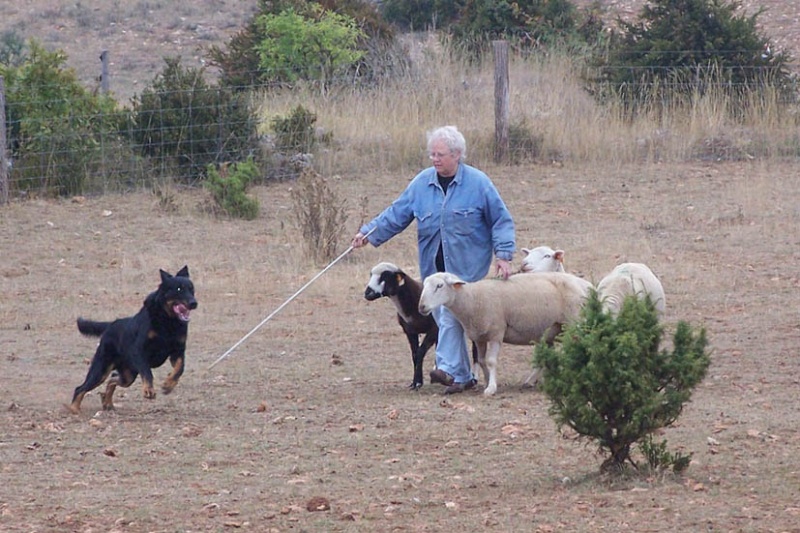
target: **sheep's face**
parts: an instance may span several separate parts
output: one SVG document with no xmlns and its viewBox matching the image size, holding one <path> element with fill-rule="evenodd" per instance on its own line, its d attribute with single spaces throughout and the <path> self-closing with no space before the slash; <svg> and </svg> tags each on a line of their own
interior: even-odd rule
<svg viewBox="0 0 800 533">
<path fill-rule="evenodd" d="M 366 288 L 364 296 L 366 300 L 371 301 L 384 296 L 390 297 L 396 295 L 402 280 L 403 273 L 399 268 L 390 263 L 381 263 L 372 268 L 371 276 Z"/>
<path fill-rule="evenodd" d="M 524 255 L 521 267 L 521 272 L 564 272 L 563 259 L 564 254 L 563 250 L 554 250 L 546 246 L 541 246 L 530 250 L 526 248 L 521 248 Z"/>
<path fill-rule="evenodd" d="M 435 308 L 441 305 L 447 305 L 452 302 L 456 285 L 465 283 L 452 274 L 446 273 L 438 273 L 432 275 L 425 279 L 419 305 L 419 312 L 423 315 L 428 315 L 432 313 Z"/>
</svg>

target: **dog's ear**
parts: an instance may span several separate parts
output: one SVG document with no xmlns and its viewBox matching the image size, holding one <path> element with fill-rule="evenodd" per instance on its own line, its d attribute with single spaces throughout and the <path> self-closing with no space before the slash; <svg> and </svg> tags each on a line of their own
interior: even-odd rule
<svg viewBox="0 0 800 533">
<path fill-rule="evenodd" d="M 189 278 L 189 272 L 188 267 L 186 264 L 185 266 L 177 272 L 176 276 L 178 277 L 182 277 Z"/>
<path fill-rule="evenodd" d="M 162 269 L 159 269 L 160 274 L 162 283 L 167 281 L 169 279 L 173 277 L 167 272 Z"/>
</svg>

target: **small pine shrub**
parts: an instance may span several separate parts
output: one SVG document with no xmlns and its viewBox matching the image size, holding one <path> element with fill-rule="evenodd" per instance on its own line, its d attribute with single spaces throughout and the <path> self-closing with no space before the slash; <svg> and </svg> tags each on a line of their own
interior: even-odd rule
<svg viewBox="0 0 800 533">
<path fill-rule="evenodd" d="M 348 218 L 346 200 L 341 199 L 325 178 L 317 173 L 310 169 L 304 169 L 297 181 L 297 186 L 292 189 L 292 197 L 294 208 L 294 214 L 302 233 L 306 247 L 307 256 L 317 263 L 326 263 L 336 258 L 339 251 L 340 239 L 344 232 Z"/>
<path fill-rule="evenodd" d="M 632 445 L 646 441 L 654 431 L 672 424 L 681 413 L 693 390 L 705 376 L 710 360 L 706 350 L 707 342 L 704 328 L 694 333 L 686 322 L 679 322 L 674 336 L 672 353 L 659 348 L 663 332 L 653 302 L 648 298 L 627 297 L 617 318 L 605 312 L 596 291 L 592 291 L 578 321 L 567 327 L 560 337 L 561 347 L 538 344 L 534 352 L 534 363 L 545 372 L 542 389 L 552 403 L 549 411 L 559 426 L 567 425 L 583 437 L 596 442 L 607 457 L 600 469 L 605 472 L 623 472 L 627 462 L 638 468 L 631 456 Z M 643 448 L 650 464 L 686 467 L 688 459 L 667 454 L 666 450 L 646 443 Z"/>
<path fill-rule="evenodd" d="M 276 148 L 283 154 L 311 153 L 315 145 L 315 130 L 314 126 L 318 116 L 301 105 L 297 105 L 288 116 L 283 117 L 277 116 L 272 119 L 271 125 L 276 137 Z"/>
<path fill-rule="evenodd" d="M 639 449 L 644 457 L 651 471 L 661 471 L 669 469 L 676 473 L 684 471 L 689 465 L 691 460 L 692 454 L 684 455 L 679 452 L 674 453 L 667 451 L 667 441 L 663 440 L 657 443 L 653 441 L 652 435 L 648 435 L 639 444 Z"/>
<path fill-rule="evenodd" d="M 260 207 L 257 199 L 246 194 L 247 187 L 258 178 L 258 167 L 251 158 L 246 161 L 238 163 L 220 165 L 219 170 L 213 165 L 209 165 L 207 169 L 207 178 L 205 184 L 206 189 L 211 193 L 212 199 L 216 208 L 231 217 L 249 220 L 255 219 L 259 213 Z"/>
</svg>

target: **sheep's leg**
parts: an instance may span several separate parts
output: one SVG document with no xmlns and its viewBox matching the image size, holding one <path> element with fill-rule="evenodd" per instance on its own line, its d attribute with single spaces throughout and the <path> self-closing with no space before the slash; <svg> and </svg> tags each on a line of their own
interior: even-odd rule
<svg viewBox="0 0 800 533">
<path fill-rule="evenodd" d="M 413 354 L 414 372 L 414 378 L 412 383 L 409 388 L 415 390 L 423 386 L 423 364 L 425 356 L 431 347 L 436 343 L 437 335 L 433 335 L 429 333 L 425 335 L 425 336 L 421 345 L 417 348 Z"/>
<path fill-rule="evenodd" d="M 486 358 L 487 344 L 484 342 L 476 342 L 472 344 L 474 349 L 473 355 L 475 368 L 473 372 L 477 378 L 477 366 L 480 366 L 481 370 L 482 370 L 485 383 L 489 384 L 489 370 L 486 364 Z"/>
<path fill-rule="evenodd" d="M 420 351 L 419 338 L 417 334 L 406 331 L 407 338 L 410 346 L 413 366 L 414 370 L 412 381 L 408 388 L 414 390 L 422 387 L 422 360 L 425 354 L 423 351 L 420 357 Z"/>
<path fill-rule="evenodd" d="M 484 391 L 484 395 L 489 396 L 494 395 L 497 389 L 496 376 L 496 370 L 498 357 L 501 345 L 501 342 L 491 341 L 486 344 L 484 358 L 485 366 L 488 367 L 488 384 Z"/>
</svg>

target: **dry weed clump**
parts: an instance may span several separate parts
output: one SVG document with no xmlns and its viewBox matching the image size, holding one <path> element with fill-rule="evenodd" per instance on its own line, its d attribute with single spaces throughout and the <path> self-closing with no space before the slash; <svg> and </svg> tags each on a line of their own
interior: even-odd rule
<svg viewBox="0 0 800 533">
<path fill-rule="evenodd" d="M 311 260 L 318 264 L 329 262 L 338 255 L 340 242 L 344 233 L 348 219 L 348 207 L 346 199 L 342 199 L 326 178 L 309 168 L 305 168 L 302 172 L 295 185 L 292 189 L 293 212 L 303 237 L 307 255 Z"/>
</svg>

